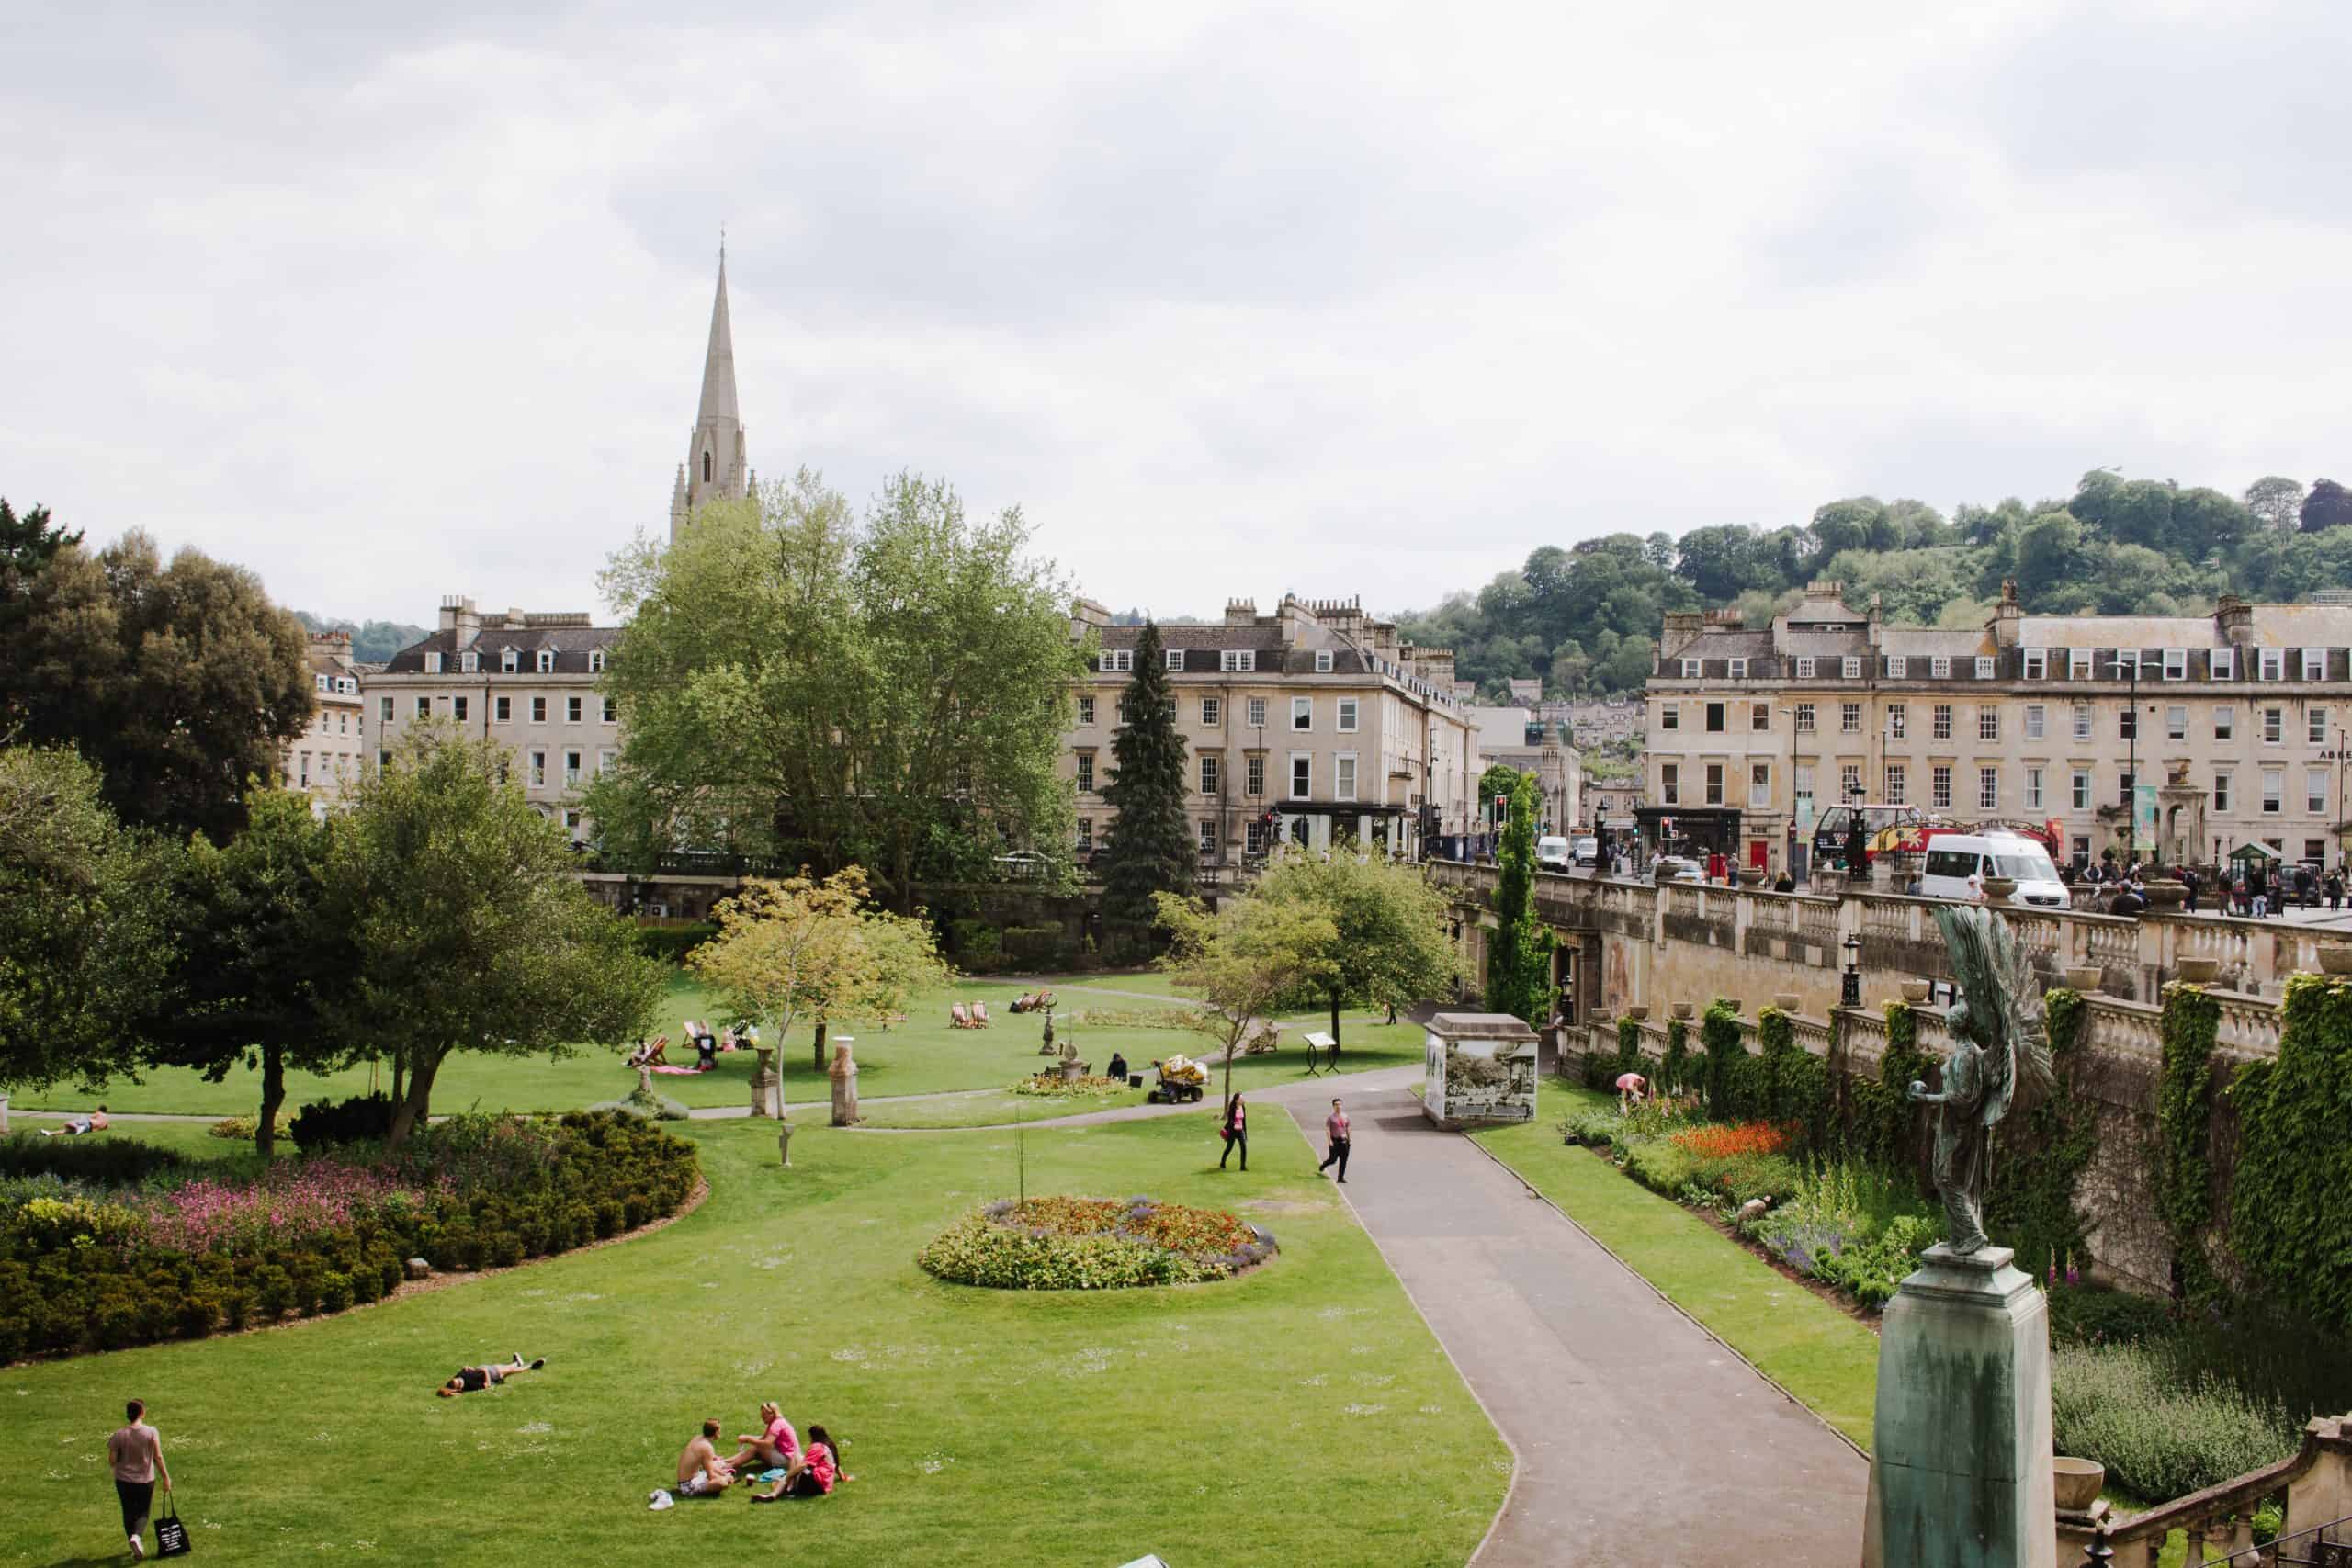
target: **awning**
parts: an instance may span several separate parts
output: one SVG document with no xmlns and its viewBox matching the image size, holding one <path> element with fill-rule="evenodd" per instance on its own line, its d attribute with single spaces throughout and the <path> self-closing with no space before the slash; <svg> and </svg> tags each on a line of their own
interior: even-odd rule
<svg viewBox="0 0 2352 1568">
<path fill-rule="evenodd" d="M 2283 862 L 2284 857 L 2282 852 L 2258 841 L 2251 841 L 2231 852 L 2226 858 L 2233 861 L 2264 859 L 2276 862 Z"/>
</svg>

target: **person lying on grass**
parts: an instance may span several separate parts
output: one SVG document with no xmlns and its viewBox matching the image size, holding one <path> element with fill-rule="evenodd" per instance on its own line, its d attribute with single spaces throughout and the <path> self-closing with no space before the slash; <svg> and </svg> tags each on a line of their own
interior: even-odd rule
<svg viewBox="0 0 2352 1568">
<path fill-rule="evenodd" d="M 726 1461 L 730 1468 L 742 1468 L 747 1461 L 758 1460 L 757 1469 L 786 1468 L 793 1463 L 800 1444 L 792 1426 L 783 1416 L 778 1404 L 767 1400 L 758 1407 L 762 1430 L 755 1434 L 739 1434 L 737 1440 L 742 1447 Z"/>
<path fill-rule="evenodd" d="M 546 1364 L 544 1357 L 526 1363 L 517 1352 L 510 1364 L 460 1367 L 457 1372 L 435 1391 L 440 1397 L 455 1397 L 464 1393 L 476 1392 L 500 1385 L 508 1378 L 526 1371 L 541 1370 Z"/>
<path fill-rule="evenodd" d="M 40 1129 L 43 1137 L 61 1135 L 74 1136 L 88 1134 L 107 1130 L 110 1123 L 106 1105 L 100 1104 L 92 1114 L 85 1116 L 71 1117 L 60 1129 Z"/>
<path fill-rule="evenodd" d="M 807 1446 L 783 1476 L 767 1492 L 751 1494 L 752 1503 L 772 1502 L 783 1496 L 813 1497 L 831 1493 L 839 1475 L 835 1443 L 823 1425 L 812 1424 L 808 1430 Z"/>
<path fill-rule="evenodd" d="M 681 1497 L 715 1495 L 733 1483 L 736 1478 L 728 1462 L 718 1456 L 715 1441 L 722 1428 L 718 1419 L 711 1418 L 703 1422 L 700 1434 L 687 1444 L 678 1457 L 676 1467 L 676 1495 Z"/>
</svg>

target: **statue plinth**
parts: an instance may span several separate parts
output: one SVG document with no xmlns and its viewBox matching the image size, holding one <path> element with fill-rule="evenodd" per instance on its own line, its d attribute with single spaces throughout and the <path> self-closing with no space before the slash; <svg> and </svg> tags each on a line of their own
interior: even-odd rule
<svg viewBox="0 0 2352 1568">
<path fill-rule="evenodd" d="M 1939 1243 L 1885 1308 L 1882 1325 L 1871 1466 L 1861 1562 L 1872 1568 L 2056 1568 L 2047 1306 L 2030 1277 L 2014 1267 L 2011 1248 L 1988 1245 L 1963 1256 Z"/>
<path fill-rule="evenodd" d="M 831 1124 L 835 1126 L 851 1126 L 859 1120 L 855 1083 L 857 1073 L 848 1037 L 837 1037 L 834 1058 L 828 1070 L 831 1093 Z"/>
<path fill-rule="evenodd" d="M 756 1049 L 756 1066 L 751 1080 L 751 1114 L 755 1118 L 782 1118 L 783 1111 L 780 1076 L 775 1066 L 775 1053 L 771 1048 L 760 1047 Z"/>
</svg>

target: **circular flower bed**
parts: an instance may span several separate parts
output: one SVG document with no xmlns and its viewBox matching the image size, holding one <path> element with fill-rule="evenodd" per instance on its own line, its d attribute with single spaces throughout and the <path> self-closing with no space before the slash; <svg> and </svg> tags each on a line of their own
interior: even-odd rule
<svg viewBox="0 0 2352 1568">
<path fill-rule="evenodd" d="M 992 1202 L 963 1217 L 937 1235 L 917 1256 L 921 1267 L 944 1280 L 989 1288 L 1025 1290 L 1103 1290 L 1223 1280 L 1264 1260 L 1277 1249 L 1272 1234 L 1227 1212 L 1158 1202 L 1144 1197 L 1113 1200 L 1066 1196 Z"/>
</svg>

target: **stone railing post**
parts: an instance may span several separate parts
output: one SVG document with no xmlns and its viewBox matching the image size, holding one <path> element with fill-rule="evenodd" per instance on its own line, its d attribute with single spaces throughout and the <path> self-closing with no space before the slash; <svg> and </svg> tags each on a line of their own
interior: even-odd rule
<svg viewBox="0 0 2352 1568">
<path fill-rule="evenodd" d="M 2335 1416 L 2313 1419 L 2306 1428 L 2307 1438 L 2317 1451 L 2312 1464 L 2289 1484 L 2285 1532 L 2307 1530 L 2352 1514 L 2352 1417 Z"/>
<path fill-rule="evenodd" d="M 1732 891 L 1733 910 L 1732 952 L 1736 954 L 1746 954 L 1746 937 L 1754 921 L 1758 900 L 1745 886 Z"/>
</svg>

